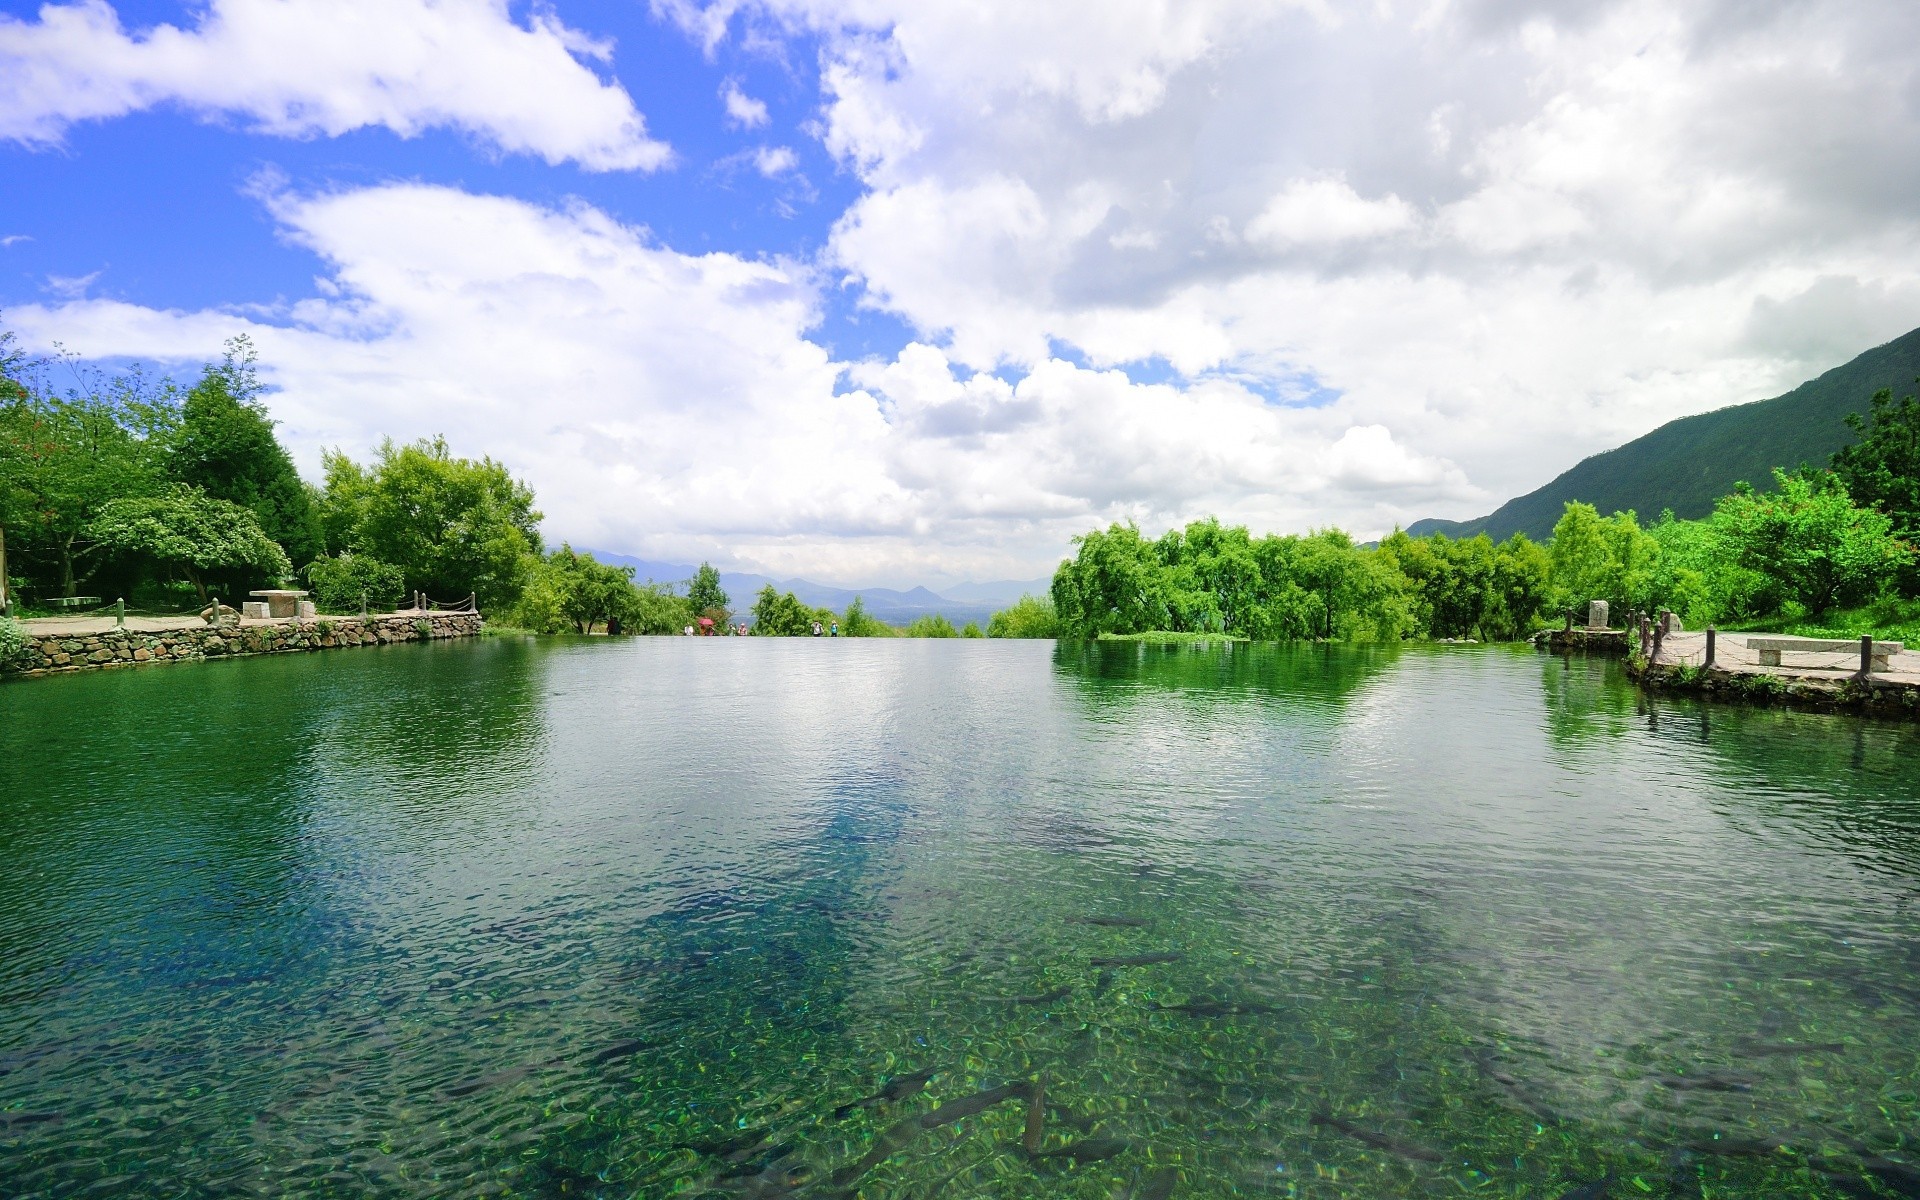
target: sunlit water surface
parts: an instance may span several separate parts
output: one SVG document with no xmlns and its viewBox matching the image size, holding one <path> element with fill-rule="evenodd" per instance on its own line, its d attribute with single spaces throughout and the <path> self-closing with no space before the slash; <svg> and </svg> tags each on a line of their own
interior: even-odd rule
<svg viewBox="0 0 1920 1200">
<path fill-rule="evenodd" d="M 916 1197 L 1884 1196 L 1919 1194 L 1920 767 L 1914 730 L 1841 718 L 1642 701 L 1612 664 L 1503 648 L 1139 647 L 962 641 L 492 640 L 35 679 L 0 688 L 0 1195 Z"/>
</svg>

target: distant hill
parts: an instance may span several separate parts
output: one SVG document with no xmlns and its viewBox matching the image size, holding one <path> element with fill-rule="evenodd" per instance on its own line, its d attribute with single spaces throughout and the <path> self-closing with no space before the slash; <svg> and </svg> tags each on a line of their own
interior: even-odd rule
<svg viewBox="0 0 1920 1200">
<path fill-rule="evenodd" d="M 1920 329 L 1861 355 L 1782 396 L 1675 420 L 1623 446 L 1586 459 L 1537 490 L 1507 502 L 1489 516 L 1470 521 L 1420 520 L 1407 528 L 1415 536 L 1438 532 L 1466 538 L 1482 532 L 1499 541 L 1519 531 L 1536 540 L 1546 539 L 1569 501 L 1587 501 L 1605 514 L 1631 510 L 1648 522 L 1670 507 L 1680 518 L 1695 519 L 1711 513 L 1714 501 L 1742 480 L 1767 487 L 1774 466 L 1826 465 L 1833 452 L 1853 439 L 1843 420 L 1847 414 L 1867 411 L 1872 394 L 1885 386 L 1910 391 L 1920 372 Z"/>
<path fill-rule="evenodd" d="M 905 624 L 922 615 L 941 614 L 958 626 L 974 620 L 984 625 L 993 612 L 1011 602 L 993 603 L 993 592 L 1006 585 L 957 585 L 965 594 L 956 598 L 939 595 L 922 586 L 905 591 L 885 588 L 840 588 L 800 579 L 778 580 L 755 574 L 722 572 L 719 580 L 733 607 L 744 618 L 757 593 L 769 583 L 782 592 L 791 591 L 803 604 L 843 611 L 858 595 L 870 614 L 890 624 Z M 696 566 L 653 561 L 582 547 L 582 552 L 592 554 L 599 562 L 635 568 L 636 578 L 642 582 L 685 584 L 695 574 Z"/>
</svg>

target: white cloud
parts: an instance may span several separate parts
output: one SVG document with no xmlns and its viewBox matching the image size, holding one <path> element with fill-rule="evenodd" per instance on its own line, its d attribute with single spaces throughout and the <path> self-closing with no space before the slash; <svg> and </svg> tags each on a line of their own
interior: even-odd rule
<svg viewBox="0 0 1920 1200">
<path fill-rule="evenodd" d="M 724 83 L 721 94 L 729 123 L 737 128 L 752 129 L 767 125 L 770 120 L 768 108 L 764 102 L 746 95 L 735 80 L 729 79 Z"/>
<path fill-rule="evenodd" d="M 1362 197 L 1343 179 L 1329 177 L 1294 181 L 1272 199 L 1248 225 L 1246 235 L 1249 240 L 1277 247 L 1323 244 L 1377 238 L 1413 229 L 1418 218 L 1411 206 L 1393 194 L 1373 201 Z"/>
<path fill-rule="evenodd" d="M 1275 529 L 1317 521 L 1322 496 L 1337 490 L 1344 515 L 1383 525 L 1390 505 L 1452 494 L 1461 482 L 1447 471 L 1328 411 L 1279 407 L 1228 381 L 1142 386 L 1121 374 L 1045 359 L 1017 383 L 960 370 L 940 348 L 914 343 L 889 362 L 837 364 L 808 336 L 819 299 L 810 273 L 792 264 L 679 253 L 583 204 L 559 210 L 437 187 L 398 184 L 355 191 L 268 197 L 287 237 L 314 250 L 329 267 L 320 295 L 277 312 L 163 311 L 95 297 L 10 310 L 9 319 L 36 349 L 57 339 L 91 354 L 189 363 L 214 357 L 222 340 L 244 330 L 258 342 L 273 386 L 272 410 L 305 470 L 332 444 L 363 455 L 387 434 L 404 440 L 443 432 L 461 453 L 501 457 L 535 486 L 553 538 L 679 560 L 709 558 L 781 572 L 903 582 L 936 572 L 1005 578 L 1040 574 L 1078 531 L 1118 518 L 1158 527 L 1205 511 Z"/>
<path fill-rule="evenodd" d="M 292 137 L 331 136 L 375 125 L 409 137 L 431 128 L 456 128 L 501 151 L 536 155 L 552 163 L 571 161 L 591 170 L 654 169 L 670 159 L 669 147 L 648 137 L 642 117 L 623 88 L 600 78 L 583 60 L 607 60 L 610 50 L 538 8 L 523 26 L 512 19 L 503 0 L 212 0 L 190 30 L 166 24 L 130 34 L 106 0 L 44 5 L 33 23 L 0 14 L 0 137 L 38 145 L 56 144 L 71 124 L 174 103 L 209 118 L 236 117 L 256 131 Z"/>
<path fill-rule="evenodd" d="M 763 146 L 755 150 L 753 159 L 756 170 L 762 175 L 768 178 L 776 178 L 795 169 L 798 163 L 797 154 L 788 146 Z"/>
</svg>

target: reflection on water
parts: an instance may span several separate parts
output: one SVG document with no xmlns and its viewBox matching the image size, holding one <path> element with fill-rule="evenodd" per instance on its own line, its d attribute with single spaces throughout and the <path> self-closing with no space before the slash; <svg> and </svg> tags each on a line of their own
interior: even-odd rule
<svg viewBox="0 0 1920 1200">
<path fill-rule="evenodd" d="M 1920 777 L 1911 728 L 1638 697 L 1611 663 L 1497 648 L 1157 647 L 982 642 L 638 640 L 617 643 L 490 640 L 74 676 L 0 687 L 0 1128 L 0 1195 L 931 1197 L 1916 1195 L 1920 991 L 1913 895 L 1920 872 Z"/>
</svg>

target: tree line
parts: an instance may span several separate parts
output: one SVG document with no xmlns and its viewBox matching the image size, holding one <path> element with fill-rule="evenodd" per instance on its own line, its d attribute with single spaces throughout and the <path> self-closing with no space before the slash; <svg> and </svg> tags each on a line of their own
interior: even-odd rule
<svg viewBox="0 0 1920 1200">
<path fill-rule="evenodd" d="M 1155 631 L 1228 634 L 1260 640 L 1515 639 L 1601 599 L 1617 614 L 1670 608 L 1690 626 L 1797 617 L 1818 620 L 1843 609 L 1920 597 L 1915 541 L 1920 534 L 1920 400 L 1883 390 L 1849 423 L 1858 437 L 1825 467 L 1775 471 L 1772 491 L 1740 484 L 1703 520 L 1678 520 L 1669 511 L 1645 527 L 1631 511 L 1602 516 L 1592 505 L 1569 502 L 1546 544 L 1518 534 L 1502 542 L 1394 533 L 1374 545 L 1361 545 L 1340 529 L 1254 538 L 1247 529 L 1207 518 L 1150 540 L 1129 522 L 1083 534 L 1052 577 L 1051 614 L 1058 636 L 1084 638 Z"/>
</svg>

